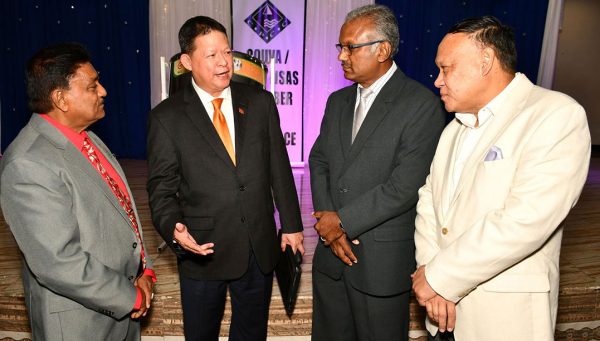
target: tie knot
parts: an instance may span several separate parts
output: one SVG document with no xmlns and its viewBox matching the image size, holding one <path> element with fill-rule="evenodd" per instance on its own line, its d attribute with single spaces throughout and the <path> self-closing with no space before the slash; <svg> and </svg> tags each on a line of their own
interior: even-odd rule
<svg viewBox="0 0 600 341">
<path fill-rule="evenodd" d="M 366 88 L 360 87 L 359 90 L 360 95 L 362 99 L 366 99 L 367 98 L 372 94 L 372 90 L 368 88 Z"/>
<path fill-rule="evenodd" d="M 212 103 L 215 110 L 220 110 L 222 102 L 223 102 L 223 98 L 216 98 L 212 100 Z"/>
</svg>

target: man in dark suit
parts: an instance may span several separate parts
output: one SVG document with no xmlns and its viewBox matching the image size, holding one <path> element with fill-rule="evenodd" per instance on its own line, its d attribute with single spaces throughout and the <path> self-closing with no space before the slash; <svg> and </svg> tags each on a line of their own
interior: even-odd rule
<svg viewBox="0 0 600 341">
<path fill-rule="evenodd" d="M 146 313 L 149 308 L 155 278 L 151 261 L 142 241 L 142 231 L 132 194 L 124 174 L 117 161 L 101 140 L 86 128 L 105 116 L 104 99 L 107 93 L 102 85 L 86 50 L 78 44 L 64 43 L 42 48 L 28 61 L 26 73 L 29 107 L 35 114 L 7 149 L 0 166 L 1 181 L 0 198 L 3 214 L 24 256 L 23 283 L 33 340 L 140 340 L 140 322 L 135 320 Z"/>
<path fill-rule="evenodd" d="M 150 112 L 148 130 L 149 198 L 153 222 L 160 235 L 179 252 L 178 264 L 186 340 L 217 340 L 228 287 L 231 295 L 232 319 L 229 334 L 230 340 L 265 340 L 272 283 L 272 272 L 279 258 L 280 250 L 289 244 L 294 251 L 304 252 L 302 227 L 296 190 L 274 100 L 269 92 L 242 84 L 230 83 L 233 72 L 233 60 L 225 29 L 221 24 L 211 18 L 199 16 L 188 20 L 179 31 L 182 64 L 192 73 L 192 81 L 180 91 L 161 103 Z M 273 198 L 277 207 L 283 232 L 281 243 L 278 244 L 274 213 Z"/>
<path fill-rule="evenodd" d="M 444 114 L 439 99 L 421 85 L 405 76 L 391 59 L 398 49 L 399 37 L 396 19 L 388 7 L 378 5 L 369 5 L 350 11 L 342 27 L 337 46 L 345 77 L 357 83 L 332 94 L 328 100 L 320 132 L 310 155 L 311 186 L 316 219 L 315 227 L 322 240 L 317 246 L 313 262 L 313 340 L 407 340 L 409 315 L 408 307 L 411 284 L 410 276 L 415 268 L 413 233 L 417 192 L 424 182 L 444 123 Z"/>
</svg>

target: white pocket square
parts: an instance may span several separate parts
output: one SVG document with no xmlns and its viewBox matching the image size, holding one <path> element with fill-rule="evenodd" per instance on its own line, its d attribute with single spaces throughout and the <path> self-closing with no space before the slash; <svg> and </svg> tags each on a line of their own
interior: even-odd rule
<svg viewBox="0 0 600 341">
<path fill-rule="evenodd" d="M 496 146 L 492 146 L 488 152 L 484 160 L 485 161 L 489 161 L 502 160 L 503 158 L 502 150 L 498 147 Z"/>
</svg>

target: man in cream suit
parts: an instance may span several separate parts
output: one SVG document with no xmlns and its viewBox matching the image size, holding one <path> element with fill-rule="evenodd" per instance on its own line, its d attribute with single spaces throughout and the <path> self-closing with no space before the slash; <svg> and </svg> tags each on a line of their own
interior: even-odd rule
<svg viewBox="0 0 600 341">
<path fill-rule="evenodd" d="M 447 110 L 456 113 L 456 119 L 449 124 L 442 135 L 425 186 L 420 189 L 415 238 L 418 269 L 413 276 L 413 288 L 419 303 L 428 309 L 427 330 L 439 340 L 453 339 L 446 331 L 453 331 L 456 341 L 501 340 L 553 340 L 557 309 L 559 276 L 559 257 L 564 219 L 579 197 L 587 175 L 590 152 L 590 137 L 584 109 L 569 96 L 535 86 L 523 74 L 515 73 L 516 53 L 512 31 L 494 18 L 489 16 L 464 20 L 453 27 L 440 43 L 436 60 L 440 72 L 435 82 Z"/>
<path fill-rule="evenodd" d="M 29 61 L 26 74 L 30 110 L 37 112 L 7 149 L 0 166 L 1 181 L 0 196 L 3 214 L 24 256 L 23 275 L 26 305 L 28 310 L 33 340 L 140 340 L 140 326 L 137 318 L 145 315 L 150 306 L 154 277 L 152 264 L 142 241 L 141 228 L 133 199 L 124 174 L 117 161 L 100 139 L 86 128 L 104 116 L 104 97 L 108 94 L 98 79 L 98 74 L 90 62 L 90 57 L 81 45 L 69 43 L 54 45 L 40 50 Z"/>
</svg>

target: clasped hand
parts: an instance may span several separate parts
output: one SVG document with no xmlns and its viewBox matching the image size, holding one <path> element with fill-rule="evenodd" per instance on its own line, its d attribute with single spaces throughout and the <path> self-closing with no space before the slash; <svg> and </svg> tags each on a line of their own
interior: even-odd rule
<svg viewBox="0 0 600 341">
<path fill-rule="evenodd" d="M 427 281 L 425 274 L 425 266 L 421 266 L 411 275 L 413 282 L 413 289 L 418 303 L 426 308 L 427 314 L 430 319 L 438 324 L 438 329 L 442 332 L 454 330 L 456 322 L 456 314 L 455 303 L 445 299 L 434 291 Z"/>
<path fill-rule="evenodd" d="M 146 316 L 151 306 L 151 302 L 153 298 L 153 292 L 154 282 L 151 276 L 145 274 L 142 274 L 134 281 L 134 285 L 140 289 L 142 300 L 139 310 L 132 312 L 130 316 L 133 320 L 143 316 Z"/>
<path fill-rule="evenodd" d="M 340 226 L 341 221 L 336 211 L 319 211 L 312 214 L 317 219 L 317 223 L 313 226 L 319 235 L 325 246 L 329 246 L 331 250 L 341 261 L 350 266 L 354 263 L 357 263 L 357 259 L 352 250 L 349 242 L 344 231 Z M 358 240 L 354 240 L 353 243 L 357 246 L 359 244 Z"/>
</svg>

